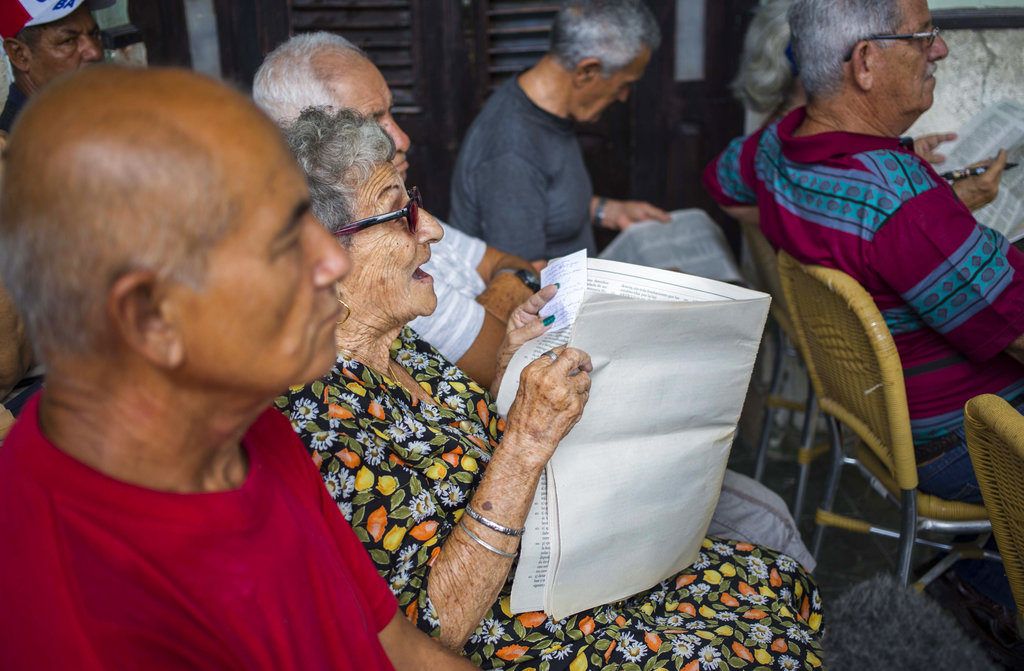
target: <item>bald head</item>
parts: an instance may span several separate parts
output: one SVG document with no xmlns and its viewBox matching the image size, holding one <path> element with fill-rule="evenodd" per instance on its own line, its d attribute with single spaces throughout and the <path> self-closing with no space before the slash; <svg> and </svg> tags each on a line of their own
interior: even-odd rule
<svg viewBox="0 0 1024 671">
<path fill-rule="evenodd" d="M 56 82 L 33 99 L 15 125 L 7 150 L 7 172 L 0 203 L 0 270 L 45 360 L 47 352 L 84 350 L 102 340 L 105 328 L 104 295 L 122 273 L 142 268 L 164 277 L 198 286 L 202 281 L 206 250 L 233 228 L 252 181 L 264 178 L 245 169 L 254 157 L 272 159 L 289 155 L 273 124 L 241 95 L 213 81 L 185 71 L 97 66 Z"/>
</svg>

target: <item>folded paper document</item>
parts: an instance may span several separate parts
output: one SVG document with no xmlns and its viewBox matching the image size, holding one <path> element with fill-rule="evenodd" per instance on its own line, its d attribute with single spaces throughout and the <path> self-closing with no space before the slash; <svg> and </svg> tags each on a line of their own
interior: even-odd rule
<svg viewBox="0 0 1024 671">
<path fill-rule="evenodd" d="M 590 398 L 581 420 L 559 445 L 542 477 L 526 524 L 510 605 L 514 612 L 542 610 L 557 619 L 640 592 L 690 565 L 696 558 L 715 506 L 769 307 L 768 295 L 704 278 L 592 258 L 581 252 L 551 262 L 542 274 L 542 284 L 559 283 L 559 292 L 541 313 L 557 317 L 550 332 L 524 345 L 512 360 L 496 399 L 500 413 L 506 414 L 514 398 L 522 369 L 546 350 L 566 343 L 590 353 L 594 366 Z"/>
<path fill-rule="evenodd" d="M 618 234 L 599 256 L 603 259 L 636 264 L 676 271 L 726 282 L 741 282 L 742 278 L 726 239 L 720 227 L 704 211 L 697 209 L 671 211 L 669 222 L 650 221 L 637 223 Z"/>
<path fill-rule="evenodd" d="M 942 168 L 962 168 L 976 162 L 995 157 L 1001 149 L 1007 149 L 1009 162 L 1024 163 L 1024 105 L 1010 100 L 1003 100 L 986 108 L 970 120 L 958 134 L 958 138 L 946 151 L 947 158 Z M 1024 168 L 1003 172 L 998 197 L 992 202 L 974 213 L 977 221 L 1003 234 L 1012 242 L 1024 238 Z"/>
</svg>

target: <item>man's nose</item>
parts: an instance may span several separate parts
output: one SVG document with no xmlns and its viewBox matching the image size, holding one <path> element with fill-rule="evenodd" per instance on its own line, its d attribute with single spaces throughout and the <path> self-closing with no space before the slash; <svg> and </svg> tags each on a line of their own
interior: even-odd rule
<svg viewBox="0 0 1024 671">
<path fill-rule="evenodd" d="M 80 48 L 82 62 L 98 62 L 103 60 L 104 53 L 101 40 L 98 36 L 84 35 L 82 38 L 83 42 Z"/>
</svg>

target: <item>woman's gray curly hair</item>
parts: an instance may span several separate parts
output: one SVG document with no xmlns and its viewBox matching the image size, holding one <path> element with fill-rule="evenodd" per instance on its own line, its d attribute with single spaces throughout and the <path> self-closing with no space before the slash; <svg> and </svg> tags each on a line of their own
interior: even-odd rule
<svg viewBox="0 0 1024 671">
<path fill-rule="evenodd" d="M 740 69 L 731 86 L 734 95 L 749 110 L 767 115 L 777 113 L 786 103 L 793 90 L 795 81 L 792 64 L 786 53 L 790 40 L 790 30 L 787 14 L 793 0 L 763 0 L 754 11 L 752 20 L 745 35 Z"/>
<path fill-rule="evenodd" d="M 284 129 L 285 137 L 290 148 L 306 175 L 310 190 L 312 212 L 332 234 L 354 220 L 355 200 L 358 189 L 379 166 L 391 162 L 395 154 L 395 144 L 375 120 L 348 109 L 338 111 L 324 107 L 311 107 L 302 111 L 296 119 Z"/>
</svg>

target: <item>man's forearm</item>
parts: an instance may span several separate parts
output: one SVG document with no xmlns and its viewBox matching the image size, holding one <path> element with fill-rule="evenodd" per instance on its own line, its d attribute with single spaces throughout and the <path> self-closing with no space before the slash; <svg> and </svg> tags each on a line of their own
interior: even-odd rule
<svg viewBox="0 0 1024 671">
<path fill-rule="evenodd" d="M 498 351 L 506 332 L 506 322 L 498 319 L 488 312 L 485 312 L 481 329 L 473 343 L 464 355 L 456 362 L 459 368 L 472 379 L 485 388 L 489 388 L 495 375 Z"/>
<path fill-rule="evenodd" d="M 742 223 L 747 223 L 757 225 L 759 224 L 759 211 L 757 206 L 721 206 L 721 208 L 726 214 Z"/>
<path fill-rule="evenodd" d="M 396 671 L 446 671 L 450 669 L 457 671 L 475 669 L 466 659 L 447 649 L 440 643 L 418 629 L 398 611 L 391 621 L 378 635 L 382 646 Z"/>
<path fill-rule="evenodd" d="M 534 273 L 534 266 L 527 260 L 517 256 L 503 252 L 495 248 L 488 246 L 477 268 L 477 272 L 484 281 L 488 285 L 499 276 L 499 271 L 505 269 L 524 269 Z"/>
<path fill-rule="evenodd" d="M 1006 352 L 1022 363 L 1024 363 L 1024 334 L 1023 334 L 1007 347 Z"/>
</svg>

